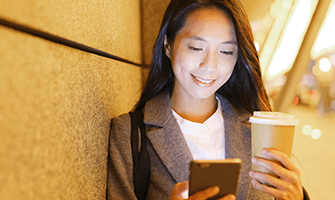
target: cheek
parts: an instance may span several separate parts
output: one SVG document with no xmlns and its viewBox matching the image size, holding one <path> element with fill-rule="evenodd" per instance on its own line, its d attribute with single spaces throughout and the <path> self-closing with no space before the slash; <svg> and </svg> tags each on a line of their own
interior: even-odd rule
<svg viewBox="0 0 335 200">
<path fill-rule="evenodd" d="M 232 73 L 234 69 L 237 62 L 237 56 L 235 57 L 231 60 L 229 64 L 230 66 L 230 72 Z"/>
<path fill-rule="evenodd" d="M 221 68 L 221 73 L 224 74 L 231 75 L 234 69 L 236 62 L 235 60 L 227 60 L 221 63 L 221 65 L 220 70 Z"/>
<path fill-rule="evenodd" d="M 196 68 L 197 64 L 197 58 L 195 58 L 187 54 L 179 54 L 173 58 L 172 62 L 172 66 L 174 73 L 190 73 L 191 70 L 195 68 Z"/>
<path fill-rule="evenodd" d="M 229 79 L 232 74 L 234 68 L 228 68 L 230 69 L 226 69 L 223 73 L 222 71 L 222 76 L 224 80 L 225 83 L 228 79 Z"/>
</svg>

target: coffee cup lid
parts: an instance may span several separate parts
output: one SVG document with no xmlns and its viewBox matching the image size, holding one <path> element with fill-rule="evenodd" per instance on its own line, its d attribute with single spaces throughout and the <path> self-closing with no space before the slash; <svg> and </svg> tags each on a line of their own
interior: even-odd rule
<svg viewBox="0 0 335 200">
<path fill-rule="evenodd" d="M 298 124 L 298 120 L 293 117 L 295 116 L 284 113 L 278 112 L 270 112 L 258 111 L 254 111 L 253 116 L 249 118 L 249 122 L 254 123 L 264 124 L 275 125 L 279 125 L 294 126 Z"/>
</svg>

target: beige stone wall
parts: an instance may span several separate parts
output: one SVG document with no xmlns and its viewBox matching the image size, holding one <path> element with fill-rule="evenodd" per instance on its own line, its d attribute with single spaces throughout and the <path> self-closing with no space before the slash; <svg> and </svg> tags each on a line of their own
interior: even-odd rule
<svg viewBox="0 0 335 200">
<path fill-rule="evenodd" d="M 84 52 L 1 26 L 0 27 L 0 163 L 0 199 L 28 200 L 49 199 L 105 199 L 108 138 L 108 132 L 111 118 L 130 110 L 138 98 L 142 79 L 141 68 Z M 77 1 L 57 0 L 1 0 L 0 5 L 0 17 L 19 23 L 97 48 L 137 63 L 142 63 L 140 20 L 140 2 L 136 0 L 81 0 Z"/>
<path fill-rule="evenodd" d="M 144 66 L 143 71 L 143 83 L 145 82 L 147 77 L 150 70 L 149 66 L 151 65 L 153 47 L 157 36 L 158 35 L 161 24 L 165 11 L 170 1 L 171 0 L 142 0 L 142 29 L 143 51 L 143 62 Z"/>
<path fill-rule="evenodd" d="M 150 65 L 152 57 L 152 51 L 155 40 L 158 34 L 165 11 L 170 1 L 171 0 L 143 0 L 142 5 L 143 11 L 143 53 L 144 59 L 143 61 L 145 65 Z"/>
</svg>

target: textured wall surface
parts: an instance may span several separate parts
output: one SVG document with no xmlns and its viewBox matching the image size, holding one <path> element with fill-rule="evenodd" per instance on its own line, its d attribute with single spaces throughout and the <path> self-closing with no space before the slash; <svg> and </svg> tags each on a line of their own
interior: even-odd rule
<svg viewBox="0 0 335 200">
<path fill-rule="evenodd" d="M 143 28 L 143 37 L 142 35 L 143 41 L 143 55 L 144 59 L 143 61 L 145 65 L 149 65 L 151 63 L 152 55 L 152 51 L 155 40 L 158 34 L 165 11 L 170 1 L 171 0 L 142 0 L 142 14 L 143 20 L 142 24 Z"/>
<path fill-rule="evenodd" d="M 80 51 L 4 27 L 0 25 L 0 161 L 0 199 L 105 199 L 108 138 L 110 118 L 129 111 L 137 100 L 141 86 L 141 68 Z M 16 1 L 2 0 L 0 4 L 0 17 L 17 22 L 91 46 L 130 60 L 141 64 L 140 5 L 138 0 L 85 0 L 80 1 L 20 0 Z"/>
<path fill-rule="evenodd" d="M 142 29 L 143 51 L 143 61 L 144 67 L 142 73 L 143 84 L 144 84 L 148 76 L 150 69 L 149 67 L 151 63 L 153 47 L 157 36 L 158 35 L 161 24 L 165 11 L 170 1 L 171 0 L 142 0 Z"/>
<path fill-rule="evenodd" d="M 140 4 L 139 0 L 59 0 L 56 1 L 52 0 L 1 0 L 0 7 L 0 16 L 12 21 L 30 26 L 56 35 L 106 51 L 139 63 L 141 62 L 141 55 L 140 46 L 141 42 L 140 37 Z"/>
</svg>

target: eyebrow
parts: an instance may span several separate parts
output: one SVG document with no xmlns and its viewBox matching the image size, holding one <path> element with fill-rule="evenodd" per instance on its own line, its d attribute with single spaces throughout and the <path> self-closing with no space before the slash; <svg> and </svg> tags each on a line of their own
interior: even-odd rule
<svg viewBox="0 0 335 200">
<path fill-rule="evenodd" d="M 205 42 L 207 42 L 204 38 L 197 36 L 191 36 L 193 37 L 189 37 L 189 39 L 197 40 Z M 227 41 L 221 43 L 223 44 L 228 44 L 237 45 L 237 42 L 235 41 L 229 40 L 231 41 Z"/>
</svg>

